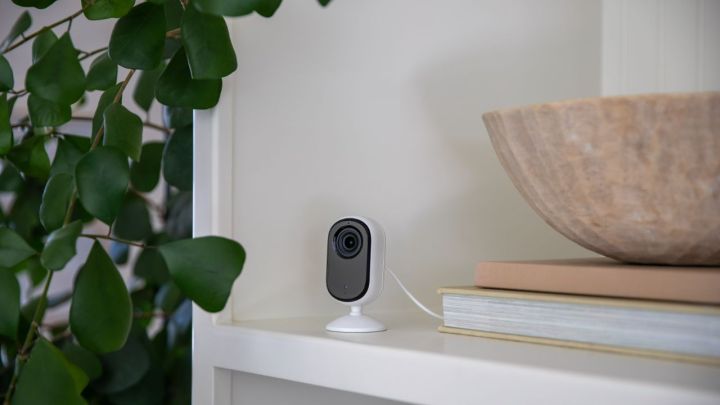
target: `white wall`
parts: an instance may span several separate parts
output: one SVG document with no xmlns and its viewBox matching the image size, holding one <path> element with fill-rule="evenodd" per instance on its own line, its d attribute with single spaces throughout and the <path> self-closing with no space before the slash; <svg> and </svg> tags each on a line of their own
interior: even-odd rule
<svg viewBox="0 0 720 405">
<path fill-rule="evenodd" d="M 233 292 L 234 319 L 334 314 L 345 310 L 329 298 L 324 286 L 326 232 L 339 215 L 360 214 L 376 218 L 385 228 L 389 239 L 388 264 L 422 300 L 438 308 L 437 287 L 471 283 L 475 264 L 481 260 L 585 256 L 590 254 L 559 235 L 537 217 L 517 193 L 496 159 L 481 119 L 482 112 L 502 107 L 600 94 L 601 5 L 600 1 L 557 0 L 552 1 L 402 0 L 334 1 L 326 10 L 310 1 L 287 1 L 270 21 L 254 16 L 233 21 L 234 36 L 240 67 L 225 85 L 232 92 L 232 163 L 227 166 L 233 176 L 232 214 L 223 215 L 223 222 L 232 219 L 233 234 L 248 250 L 248 263 Z M 384 295 L 371 309 L 379 311 L 414 308 L 389 279 Z"/>
<path fill-rule="evenodd" d="M 604 0 L 603 5 L 603 95 L 657 92 L 720 91 L 720 0 Z"/>
<path fill-rule="evenodd" d="M 400 405 L 404 403 L 354 393 L 283 380 L 275 378 L 240 372 L 233 372 L 232 403 L 240 405 L 280 405 L 284 404 L 301 405 Z"/>
</svg>

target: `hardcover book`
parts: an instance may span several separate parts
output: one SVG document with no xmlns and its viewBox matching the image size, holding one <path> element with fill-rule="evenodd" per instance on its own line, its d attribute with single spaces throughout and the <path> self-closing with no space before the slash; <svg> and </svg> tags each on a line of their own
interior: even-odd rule
<svg viewBox="0 0 720 405">
<path fill-rule="evenodd" d="M 442 295 L 444 323 L 438 330 L 444 332 L 581 348 L 656 356 L 665 358 L 720 365 L 720 306 L 684 304 L 655 301 L 592 297 L 557 294 L 522 292 L 465 287 L 439 289 Z"/>
<path fill-rule="evenodd" d="M 695 303 L 720 304 L 720 267 L 696 267 L 637 265 L 624 264 L 610 259 L 596 258 L 598 259 L 582 259 L 529 261 L 482 262 L 477 266 L 475 274 L 475 286 L 489 288 L 559 293 L 671 301 Z"/>
</svg>

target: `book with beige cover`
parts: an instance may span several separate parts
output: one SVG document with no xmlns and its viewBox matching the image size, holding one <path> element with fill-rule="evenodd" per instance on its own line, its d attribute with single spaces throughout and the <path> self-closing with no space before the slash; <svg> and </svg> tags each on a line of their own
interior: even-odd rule
<svg viewBox="0 0 720 405">
<path fill-rule="evenodd" d="M 477 266 L 475 274 L 475 286 L 487 288 L 599 296 L 714 304 L 720 304 L 720 267 L 695 267 L 636 265 L 624 264 L 608 259 L 599 258 L 595 259 L 575 259 L 561 260 L 482 262 Z"/>
<path fill-rule="evenodd" d="M 473 287 L 441 288 L 443 307 L 443 325 L 438 329 L 443 332 L 529 342 L 654 356 L 672 359 L 720 365 L 720 306 L 631 299 L 593 297 L 574 295 L 498 290 Z"/>
</svg>

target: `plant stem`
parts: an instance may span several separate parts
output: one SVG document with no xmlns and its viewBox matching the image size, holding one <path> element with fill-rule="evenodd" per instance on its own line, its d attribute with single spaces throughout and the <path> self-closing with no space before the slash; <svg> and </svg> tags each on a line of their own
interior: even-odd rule
<svg viewBox="0 0 720 405">
<path fill-rule="evenodd" d="M 45 312 L 44 306 L 47 300 L 47 296 L 54 273 L 53 271 L 48 271 L 48 275 L 41 295 L 38 301 L 32 321 L 28 332 L 25 338 L 23 345 L 17 355 L 18 361 L 17 366 L 4 397 L 3 405 L 9 405 L 19 376 L 23 367 L 26 362 L 39 326 L 42 322 Z M 83 13 L 84 8 L 61 20 L 35 32 L 27 36 L 23 36 L 22 40 L 4 50 L 2 55 L 18 47 L 24 43 L 37 36 L 46 29 L 51 29 L 66 22 L 72 22 L 73 19 Z M 71 219 L 77 199 L 77 189 L 74 189 L 72 195 L 64 220 L 64 225 L 67 225 Z M 118 103 L 120 100 L 124 91 L 136 70 L 132 69 L 128 73 L 112 103 Z M 101 127 L 91 147 L 91 150 L 95 149 L 98 145 L 102 137 L 103 127 Z M 126 241 L 122 242 L 138 246 L 145 247 L 144 245 Z M 86 7 L 91 6 L 94 2 L 91 1 Z M 103 237 L 92 235 L 88 237 Z"/>
<path fill-rule="evenodd" d="M 1 53 L 5 54 L 11 51 L 32 39 L 37 36 L 45 30 L 54 28 L 55 27 L 71 21 L 75 18 L 83 13 L 84 9 L 82 9 L 54 23 L 44 27 L 36 31 L 29 35 L 25 36 L 18 42 L 10 46 Z M 91 4 L 87 5 L 90 6 Z"/>
<path fill-rule="evenodd" d="M 17 99 L 18 99 L 25 96 L 29 94 L 29 93 L 27 90 L 23 89 L 22 90 L 14 91 L 10 91 L 7 93 L 12 95 Z"/>
<path fill-rule="evenodd" d="M 24 89 L 20 90 L 16 90 L 18 91 L 12 90 L 8 91 L 8 93 L 9 93 L 18 97 L 19 97 L 28 93 L 28 91 Z"/>
<path fill-rule="evenodd" d="M 98 234 L 82 234 L 79 236 L 92 239 L 104 239 L 114 241 L 120 243 L 139 247 L 144 248 L 149 248 L 153 247 L 144 244 L 131 241 L 127 240 L 106 235 Z"/>
<path fill-rule="evenodd" d="M 64 225 L 66 225 L 71 222 L 73 212 L 76 204 L 77 198 L 77 189 L 73 189 L 73 191 L 71 195 L 70 203 L 66 212 L 66 214 L 64 220 Z"/>
<path fill-rule="evenodd" d="M 102 52 L 107 50 L 108 48 L 109 47 L 104 47 L 92 51 L 86 52 L 80 52 L 83 54 L 79 58 L 80 61 L 84 60 L 94 55 Z"/>
<path fill-rule="evenodd" d="M 47 298 L 48 290 L 54 274 L 54 271 L 48 271 L 48 275 L 46 279 L 42 294 L 39 298 L 31 324 L 30 328 L 27 334 L 23 345 L 17 355 L 19 361 L 17 364 L 18 369 L 14 372 L 7 391 L 5 395 L 4 405 L 9 405 L 17 382 L 17 377 L 20 373 L 20 370 L 27 360 L 29 353 L 28 353 L 33 343 L 38 327 L 41 323 L 45 313 L 43 300 L 44 302 Z"/>
<path fill-rule="evenodd" d="M 122 97 L 124 91 L 132 77 L 136 69 L 131 69 L 122 83 L 113 101 L 113 104 L 119 103 Z M 92 145 L 90 149 L 91 151 L 97 147 L 102 139 L 104 132 L 104 126 L 101 126 L 96 134 Z"/>
<path fill-rule="evenodd" d="M 176 28 L 166 32 L 166 38 L 179 38 L 181 35 L 181 30 L 180 28 Z"/>
<path fill-rule="evenodd" d="M 45 284 L 44 289 L 34 315 L 32 323 L 22 348 L 18 354 L 20 361 L 18 365 L 20 369 L 26 360 L 27 354 L 39 324 L 41 324 L 44 311 L 41 311 L 42 306 L 42 301 L 46 301 L 48 291 L 54 272 L 50 271 Z M 77 189 L 74 189 L 64 219 L 64 225 L 67 225 L 71 219 L 77 199 Z M 5 396 L 4 405 L 9 405 L 16 382 L 20 371 L 19 368 L 14 374 Z M 134 73 L 134 70 L 130 70 L 112 103 L 119 103 L 123 93 Z M 103 235 L 87 235 L 83 234 L 82 236 L 93 238 L 113 239 L 123 243 L 143 247 L 147 246 L 138 243 L 111 238 Z M 94 143 L 92 145 L 90 151 L 97 147 L 102 136 L 102 132 L 99 131 Z"/>
<path fill-rule="evenodd" d="M 68 224 L 72 218 L 73 212 L 76 204 L 77 198 L 77 189 L 74 189 L 66 213 L 64 220 L 64 225 Z M 133 75 L 135 71 L 134 69 L 129 71 L 127 75 L 113 101 L 114 104 L 119 102 L 126 87 Z M 105 127 L 101 126 L 91 146 L 90 151 L 94 150 L 98 146 L 104 132 L 104 128 Z"/>
<path fill-rule="evenodd" d="M 144 126 L 163 132 L 167 134 L 171 132 L 167 127 L 157 124 L 145 121 L 143 124 Z"/>
</svg>

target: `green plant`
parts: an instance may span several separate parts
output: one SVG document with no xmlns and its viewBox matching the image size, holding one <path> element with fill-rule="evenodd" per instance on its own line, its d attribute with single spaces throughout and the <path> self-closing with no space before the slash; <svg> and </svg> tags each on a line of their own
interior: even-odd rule
<svg viewBox="0 0 720 405">
<path fill-rule="evenodd" d="M 219 100 L 223 79 L 238 67 L 224 16 L 243 16 L 254 12 L 270 18 L 282 0 L 151 0 L 136 5 L 134 0 L 80 0 L 78 11 L 57 22 L 29 33 L 33 21 L 27 11 L 20 16 L 0 46 L 0 191 L 4 202 L 0 207 L 0 396 L 3 405 L 104 403 L 121 404 L 189 403 L 191 300 L 210 313 L 222 310 L 244 263 L 246 253 L 237 242 L 219 237 L 191 238 L 192 141 L 192 109 L 212 108 Z M 117 18 L 108 47 L 90 51 L 76 50 L 70 33 L 73 20 L 84 17 L 91 20 Z M 58 296 L 47 296 L 55 271 L 62 271 L 76 255 L 76 243 L 80 237 L 94 241 L 89 253 L 77 273 L 73 290 Z M 32 45 L 33 64 L 26 72 L 25 89 L 17 89 L 12 68 L 4 55 L 25 44 Z M 125 107 L 129 84 L 134 81 L 133 101 L 146 112 L 155 100 L 164 105 L 162 125 L 143 120 Z M 102 92 L 93 117 L 73 116 L 74 107 L 90 91 Z M 130 245 L 140 248 L 133 266 L 133 281 L 129 290 L 115 265 L 128 263 Z M 50 325 L 43 321 L 47 309 L 70 302 L 68 321 Z M 93 130 L 86 135 L 65 133 L 63 126 L 73 120 L 88 120 Z M 26 276 L 40 291 L 21 305 L 19 277 Z M 56 0 L 12 0 L 17 6 L 44 9 Z M 143 130 L 159 131 L 166 140 L 143 143 Z M 13 109 L 26 100 L 28 115 L 12 123 Z M 98 221 L 108 226 L 107 234 L 88 233 L 87 228 Z M 159 204 L 147 196 L 158 187 L 164 187 L 164 197 Z M 127 69 L 123 79 L 118 82 L 118 66 Z M 87 71 L 80 62 L 93 59 Z M 152 226 L 152 217 L 159 219 L 160 225 Z M 110 240 L 109 252 L 101 243 Z M 59 37 L 54 31 L 67 27 Z M 319 0 L 324 7 L 330 0 Z"/>
</svg>

